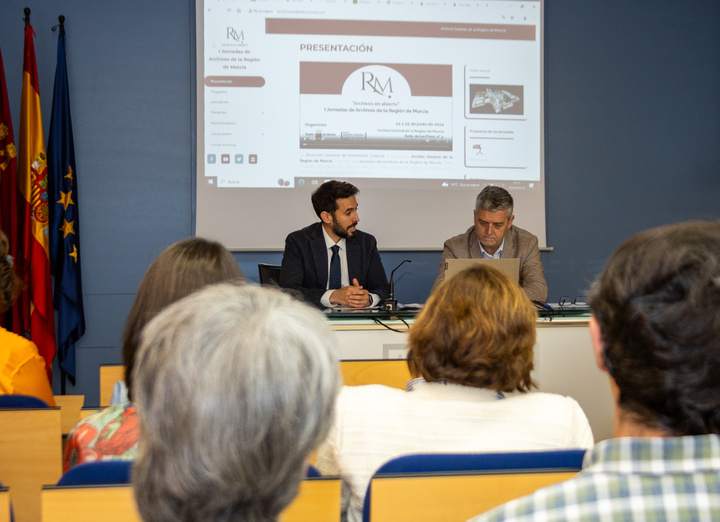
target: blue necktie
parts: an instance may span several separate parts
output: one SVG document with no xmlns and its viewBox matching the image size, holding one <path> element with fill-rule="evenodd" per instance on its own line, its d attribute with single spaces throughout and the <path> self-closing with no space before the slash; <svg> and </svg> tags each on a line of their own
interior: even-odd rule
<svg viewBox="0 0 720 522">
<path fill-rule="evenodd" d="M 341 289 L 341 265 L 340 261 L 339 252 L 340 247 L 336 245 L 331 246 L 332 254 L 330 265 L 329 285 L 327 289 Z"/>
</svg>

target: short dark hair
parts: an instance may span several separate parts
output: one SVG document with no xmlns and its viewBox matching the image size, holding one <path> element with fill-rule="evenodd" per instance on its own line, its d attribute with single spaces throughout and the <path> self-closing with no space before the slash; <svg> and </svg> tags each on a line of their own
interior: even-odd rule
<svg viewBox="0 0 720 522">
<path fill-rule="evenodd" d="M 150 265 L 141 283 L 127 320 L 123 336 L 123 362 L 125 369 L 125 380 L 130 398 L 132 399 L 132 372 L 143 327 L 165 307 L 207 285 L 225 281 L 244 280 L 243 273 L 234 257 L 222 244 L 199 237 L 193 237 L 174 243 L 161 252 Z"/>
<path fill-rule="evenodd" d="M 318 217 L 321 217 L 321 213 L 325 211 L 332 214 L 338 209 L 337 199 L 345 199 L 354 196 L 359 192 L 358 188 L 347 182 L 343 182 L 335 180 L 331 180 L 324 183 L 313 192 L 311 199 L 314 209 Z"/>
<path fill-rule="evenodd" d="M 474 387 L 507 392 L 527 392 L 535 385 L 531 377 L 534 357 L 536 311 L 520 287 L 497 269 L 484 265 L 479 265 L 464 270 L 442 283 L 431 295 L 409 332 L 407 361 L 411 374 L 432 382 L 440 381 Z"/>
<path fill-rule="evenodd" d="M 720 434 L 720 275 L 720 222 L 695 221 L 650 229 L 635 236 L 623 244 L 612 256 L 591 289 L 588 299 L 590 309 L 598 324 L 603 338 L 603 361 L 619 389 L 618 403 L 621 409 L 642 425 L 662 430 L 672 436 L 711 434 Z"/>
<path fill-rule="evenodd" d="M 495 212 L 499 210 L 505 210 L 509 219 L 513 214 L 514 204 L 513 199 L 509 192 L 504 188 L 496 186 L 486 186 L 478 195 L 476 199 L 475 210 L 483 210 L 491 212 Z"/>
</svg>

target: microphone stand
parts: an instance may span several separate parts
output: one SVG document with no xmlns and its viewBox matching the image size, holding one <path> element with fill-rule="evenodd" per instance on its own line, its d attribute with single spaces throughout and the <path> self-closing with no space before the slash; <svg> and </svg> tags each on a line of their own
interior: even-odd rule
<svg viewBox="0 0 720 522">
<path fill-rule="evenodd" d="M 381 302 L 380 308 L 387 311 L 396 311 L 398 302 L 394 296 L 394 274 L 397 269 L 405 263 L 410 263 L 411 261 L 410 259 L 404 260 L 392 270 L 389 285 L 389 297 Z"/>
</svg>

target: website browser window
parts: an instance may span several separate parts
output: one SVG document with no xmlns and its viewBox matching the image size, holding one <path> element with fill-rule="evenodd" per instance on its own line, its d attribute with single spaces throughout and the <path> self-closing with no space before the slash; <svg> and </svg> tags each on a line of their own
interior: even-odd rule
<svg viewBox="0 0 720 522">
<path fill-rule="evenodd" d="M 544 237 L 543 114 L 542 105 L 542 5 L 541 1 L 499 0 L 473 1 L 405 0 L 206 0 L 198 3 L 198 169 L 198 231 L 215 225 L 201 216 L 203 202 L 222 189 L 297 189 L 299 202 L 309 200 L 308 192 L 327 179 L 346 179 L 366 191 L 407 191 L 433 202 L 433 191 L 468 191 L 468 196 L 457 195 L 471 210 L 475 194 L 489 183 L 505 186 L 526 207 L 540 213 Z M 219 201 L 234 200 L 225 194 Z"/>
</svg>

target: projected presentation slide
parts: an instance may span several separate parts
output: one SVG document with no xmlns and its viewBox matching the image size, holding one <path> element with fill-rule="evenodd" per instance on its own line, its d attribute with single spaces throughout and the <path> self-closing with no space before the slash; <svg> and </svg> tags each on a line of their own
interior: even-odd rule
<svg viewBox="0 0 720 522">
<path fill-rule="evenodd" d="M 439 65 L 393 65 L 387 64 L 325 63 L 300 63 L 300 146 L 304 149 L 424 150 L 452 151 L 452 98 L 451 67 Z"/>
<path fill-rule="evenodd" d="M 396 183 L 401 180 L 449 185 L 459 180 L 517 182 L 529 189 L 542 190 L 542 121 L 542 54 L 540 1 L 507 0 L 469 1 L 385 0 L 206 0 L 202 9 L 204 46 L 199 97 L 199 182 L 216 187 L 276 188 L 303 185 L 311 178 L 341 177 Z"/>
</svg>

